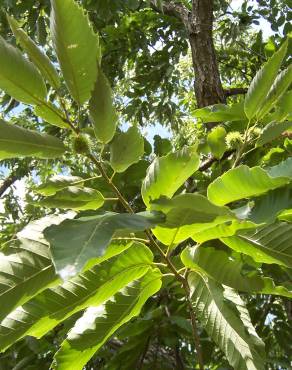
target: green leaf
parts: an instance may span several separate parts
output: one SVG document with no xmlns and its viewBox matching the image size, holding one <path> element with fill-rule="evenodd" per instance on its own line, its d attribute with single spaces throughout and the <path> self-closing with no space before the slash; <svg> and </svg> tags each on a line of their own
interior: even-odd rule
<svg viewBox="0 0 292 370">
<path fill-rule="evenodd" d="M 85 15 L 83 9 L 76 4 L 73 0 L 51 0 L 52 11 L 51 14 L 51 32 L 53 43 L 65 81 L 70 92 L 75 101 L 80 105 L 86 102 L 90 98 L 97 76 L 97 70 L 99 51 L 99 43 L 97 35 L 95 35 L 89 23 L 88 17 Z"/>
<path fill-rule="evenodd" d="M 172 145 L 170 140 L 166 138 L 162 138 L 158 135 L 154 135 L 153 140 L 154 138 L 154 153 L 158 156 L 164 156 L 168 154 L 172 149 Z M 151 153 L 152 152 L 148 153 L 151 154 Z"/>
<path fill-rule="evenodd" d="M 292 298 L 292 292 L 283 286 L 276 286 L 271 278 L 264 277 L 257 274 L 245 275 L 243 270 L 244 266 L 242 260 L 241 262 L 239 254 L 235 260 L 234 256 L 230 256 L 225 251 L 216 249 L 212 247 L 201 245 L 202 246 L 189 247 L 184 250 L 181 255 L 182 261 L 186 267 L 208 275 L 210 277 L 221 284 L 228 286 L 237 290 L 252 293 L 256 292 L 259 293 L 280 295 Z"/>
<path fill-rule="evenodd" d="M 66 220 L 59 225 L 50 227 L 45 230 L 45 237 L 50 243 L 53 260 L 57 273 L 65 278 L 73 275 L 79 272 L 88 260 L 102 255 L 114 234 L 117 230 L 142 231 L 150 228 L 158 223 L 163 221 L 164 217 L 160 214 L 147 212 L 135 214 L 120 214 L 108 212 L 104 214 L 71 220 Z M 68 239 L 68 234 L 71 237 Z"/>
<path fill-rule="evenodd" d="M 83 180 L 81 177 L 75 176 L 71 176 L 55 175 L 47 180 L 44 184 L 39 185 L 38 187 L 34 189 L 34 191 L 44 196 L 50 196 L 55 194 L 59 191 L 69 186 L 76 185 L 78 182 L 79 186 L 83 186 Z"/>
<path fill-rule="evenodd" d="M 102 194 L 98 191 L 94 189 L 83 187 L 85 188 L 81 188 L 74 186 L 70 186 L 66 188 L 59 191 L 55 194 L 44 199 L 39 200 L 33 203 L 35 206 L 53 208 L 67 209 L 78 210 L 95 210 L 103 206 L 104 202 L 104 198 Z"/>
<path fill-rule="evenodd" d="M 48 289 L 42 292 L 21 307 L 18 308 L 5 318 L 0 325 L 0 350 L 3 351 L 16 341 L 28 335 L 39 338 L 41 337 L 61 322 L 75 313 L 91 306 L 98 306 L 106 301 L 120 290 L 131 282 L 142 277 L 149 269 L 153 261 L 153 256 L 149 248 L 140 243 L 135 243 L 123 253 L 98 265 L 55 288 Z"/>
<path fill-rule="evenodd" d="M 229 288 L 223 289 L 223 287 L 213 280 L 205 276 L 201 276 L 194 272 L 189 273 L 188 281 L 191 289 L 191 299 L 193 307 L 199 320 L 202 324 L 209 335 L 225 354 L 230 365 L 237 370 L 265 370 L 264 351 L 264 345 L 260 338 L 258 337 L 252 324 L 247 310 L 239 295 Z"/>
<path fill-rule="evenodd" d="M 237 252 L 246 254 L 252 257 L 257 262 L 269 264 L 273 264 L 273 263 L 292 268 L 292 224 L 286 223 L 282 223 L 276 223 L 257 229 L 258 230 L 241 233 L 239 235 L 221 239 L 225 244 Z"/>
<path fill-rule="evenodd" d="M 60 370 L 70 369 L 73 362 L 75 370 L 82 370 L 84 366 L 96 352 L 115 332 L 120 327 L 131 319 L 139 314 L 147 299 L 157 292 L 161 286 L 161 274 L 159 270 L 155 269 L 150 271 L 142 278 L 131 283 L 103 305 L 98 307 L 91 307 L 87 309 L 84 314 L 70 331 L 67 338 L 62 344 L 60 349 L 56 354 L 54 358 L 53 368 Z"/>
<path fill-rule="evenodd" d="M 279 166 L 272 167 L 268 172 L 259 167 L 250 168 L 244 164 L 228 171 L 211 183 L 208 187 L 207 191 L 209 200 L 217 205 L 223 205 L 241 199 L 260 195 L 268 191 L 282 186 L 288 184 L 292 177 L 288 166 L 290 163 L 285 161 Z"/>
<path fill-rule="evenodd" d="M 10 45 L 0 36 L 0 89 L 2 89 L 17 100 L 29 104 L 38 104 L 46 99 L 47 92 L 46 87 L 41 75 L 35 66 L 25 58 L 18 49 Z"/>
<path fill-rule="evenodd" d="M 274 106 L 280 98 L 285 92 L 288 89 L 292 82 L 292 65 L 290 65 L 287 69 L 283 70 L 277 77 L 272 86 L 268 94 L 262 104 L 261 108 L 257 114 L 257 118 L 259 119 L 263 117 L 269 112 L 271 111 Z"/>
<path fill-rule="evenodd" d="M 279 137 L 283 132 L 288 130 L 292 128 L 292 121 L 288 121 L 278 122 L 273 121 L 268 124 L 263 130 L 256 143 L 257 148 L 258 147 L 264 145 L 269 142 Z"/>
<path fill-rule="evenodd" d="M 19 241 L 19 245 L 14 245 L 10 247 L 2 249 L 0 253 L 0 297 L 1 301 L 0 314 L 0 322 L 9 313 L 18 306 L 21 305 L 46 288 L 53 285 L 57 284 L 59 281 L 54 269 L 48 244 L 43 237 L 42 232 L 48 225 L 60 223 L 64 218 L 64 216 L 47 216 L 39 220 L 29 223 L 22 231 L 17 234 Z"/>
<path fill-rule="evenodd" d="M 204 122 L 220 122 L 231 121 L 246 120 L 246 115 L 245 115 L 243 103 L 237 103 L 230 106 L 222 104 L 217 104 L 198 109 L 196 109 L 193 113 L 195 117 L 200 119 Z"/>
<path fill-rule="evenodd" d="M 114 138 L 110 146 L 110 162 L 111 166 L 115 172 L 123 172 L 134 163 L 138 162 L 140 158 L 144 152 L 144 142 L 143 138 L 136 127 L 130 127 L 127 132 L 122 132 L 117 134 Z"/>
<path fill-rule="evenodd" d="M 143 182 L 141 191 L 143 200 L 146 205 L 149 206 L 150 202 L 162 196 L 172 197 L 179 188 L 199 167 L 199 157 L 197 153 L 197 146 L 185 147 L 181 150 L 175 152 L 163 157 L 155 159 L 147 170 L 146 176 Z"/>
<path fill-rule="evenodd" d="M 11 16 L 7 15 L 7 18 L 12 31 L 17 41 L 23 49 L 27 54 L 32 63 L 38 68 L 44 78 L 57 90 L 60 86 L 60 79 L 57 72 L 55 68 L 49 59 L 37 46 L 34 42 L 20 27 L 17 21 Z"/>
<path fill-rule="evenodd" d="M 207 138 L 207 142 L 211 150 L 211 151 L 215 158 L 220 159 L 223 155 L 227 148 L 225 141 L 226 134 L 226 130 L 221 126 L 217 126 L 208 134 Z"/>
<path fill-rule="evenodd" d="M 197 232 L 207 227 L 210 227 L 224 221 L 234 219 L 235 217 L 227 207 L 219 207 L 214 205 L 204 196 L 197 194 L 180 194 L 172 199 L 162 198 L 151 203 L 151 210 L 161 211 L 166 215 L 166 219 L 164 223 L 154 228 L 153 231 L 154 235 L 163 243 L 167 245 L 176 244 L 187 239 Z"/>
<path fill-rule="evenodd" d="M 54 106 L 49 102 L 46 102 L 46 103 L 39 105 L 38 104 L 35 108 L 35 114 L 39 117 L 40 117 L 45 121 L 55 126 L 62 128 L 71 129 L 70 125 L 68 123 L 66 118 L 60 110 Z"/>
<path fill-rule="evenodd" d="M 89 104 L 89 112 L 91 121 L 93 125 L 96 138 L 101 142 L 105 144 L 111 141 L 115 133 L 118 119 L 118 116 L 114 106 L 111 88 L 107 79 L 101 69 L 99 69 L 97 79 L 91 97 Z"/>
<path fill-rule="evenodd" d="M 257 73 L 251 83 L 245 98 L 244 107 L 245 112 L 248 118 L 251 119 L 262 109 L 265 100 L 269 92 L 271 87 L 275 80 L 280 68 L 282 62 L 286 54 L 288 44 L 288 40 L 286 40 L 278 51 L 274 53 L 272 57 L 267 61 Z"/>
<path fill-rule="evenodd" d="M 55 137 L 26 129 L 5 122 L 0 119 L 0 160 L 4 159 L 22 157 L 52 158 L 62 156 L 65 151 L 65 147 L 61 141 Z"/>
</svg>

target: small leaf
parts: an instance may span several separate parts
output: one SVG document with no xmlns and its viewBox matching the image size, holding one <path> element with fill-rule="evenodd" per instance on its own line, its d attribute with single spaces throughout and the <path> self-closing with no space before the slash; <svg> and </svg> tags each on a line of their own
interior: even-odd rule
<svg viewBox="0 0 292 370">
<path fill-rule="evenodd" d="M 90 116 L 94 129 L 95 135 L 97 140 L 105 144 L 111 141 L 115 133 L 118 119 L 117 113 L 114 106 L 113 101 L 111 88 L 107 79 L 101 69 L 99 69 L 97 78 L 94 89 L 92 93 L 91 98 L 89 104 L 89 110 Z"/>
<path fill-rule="evenodd" d="M 38 68 L 44 78 L 57 90 L 60 86 L 60 79 L 53 65 L 49 59 L 37 46 L 34 42 L 20 27 L 17 21 L 11 16 L 7 15 L 7 18 L 14 35 L 16 39 L 22 48 L 27 54 L 32 63 Z"/>
<path fill-rule="evenodd" d="M 47 180 L 44 184 L 39 185 L 38 187 L 34 189 L 34 191 L 44 196 L 50 196 L 55 194 L 59 191 L 69 186 L 74 185 L 79 184 L 79 186 L 83 186 L 82 178 L 77 176 L 71 176 L 55 175 Z"/>
<path fill-rule="evenodd" d="M 0 160 L 9 158 L 26 157 L 49 158 L 55 158 L 63 155 L 65 148 L 62 142 L 58 139 L 52 136 L 29 130 L 5 122 L 0 119 Z"/>
<path fill-rule="evenodd" d="M 269 142 L 277 138 L 284 132 L 292 128 L 292 121 L 287 121 L 276 123 L 278 122 L 273 121 L 268 124 L 263 130 L 256 143 L 257 148 L 258 147 L 264 145 Z"/>
<path fill-rule="evenodd" d="M 33 203 L 34 205 L 39 207 L 56 208 L 64 209 L 81 210 L 95 210 L 103 206 L 104 202 L 104 198 L 100 192 L 94 189 L 83 187 L 85 188 L 81 188 L 74 186 L 70 186 L 66 188 L 59 191 L 54 195 L 48 197 L 44 199 L 39 200 Z"/>
<path fill-rule="evenodd" d="M 150 228 L 154 226 L 159 222 L 163 222 L 164 218 L 161 214 L 148 212 L 135 214 L 118 214 L 109 212 L 104 214 L 71 220 L 66 220 L 59 225 L 50 227 L 45 230 L 45 237 L 49 242 L 51 247 L 51 251 L 56 270 L 62 277 L 66 278 L 74 275 L 79 272 L 90 259 L 100 256 L 104 253 L 112 237 L 117 230 L 142 231 Z M 70 239 L 67 238 L 70 234 Z"/>
<path fill-rule="evenodd" d="M 199 157 L 197 153 L 197 146 L 187 147 L 163 157 L 155 159 L 147 170 L 146 176 L 143 182 L 141 191 L 143 200 L 146 205 L 149 206 L 150 202 L 159 198 L 162 196 L 172 197 L 174 194 L 180 187 L 199 167 Z"/>
<path fill-rule="evenodd" d="M 0 36 L 0 89 L 2 89 L 17 100 L 21 102 L 34 105 L 39 104 L 46 99 L 47 92 L 46 87 L 41 75 L 35 66 L 25 58 L 18 49 L 10 45 Z"/>
<path fill-rule="evenodd" d="M 35 114 L 40 117 L 45 121 L 51 124 L 61 128 L 71 129 L 71 128 L 63 114 L 57 107 L 53 106 L 50 102 L 47 102 L 42 104 L 35 107 Z"/>
<path fill-rule="evenodd" d="M 286 54 L 288 43 L 287 39 L 278 51 L 274 53 L 272 57 L 267 61 L 257 73 L 251 83 L 245 98 L 244 108 L 246 114 L 249 119 L 252 119 L 262 108 L 265 100 L 273 83 L 274 83 L 282 62 Z"/>
<path fill-rule="evenodd" d="M 247 310 L 242 300 L 239 295 L 229 288 L 224 289 L 223 287 L 212 279 L 194 272 L 189 273 L 188 281 L 191 289 L 191 299 L 193 307 L 199 320 L 202 324 L 209 335 L 225 354 L 230 365 L 237 370 L 265 370 L 264 348 L 264 344 L 258 336 L 252 324 Z"/>
<path fill-rule="evenodd" d="M 216 159 L 221 159 L 224 153 L 227 149 L 226 142 L 225 144 L 226 130 L 221 126 L 217 126 L 208 134 L 207 138 L 207 142 L 210 148 L 212 153 Z"/>
<path fill-rule="evenodd" d="M 211 183 L 208 187 L 207 191 L 209 200 L 217 205 L 224 205 L 237 200 L 260 195 L 270 190 L 280 187 L 289 183 L 292 176 L 291 169 L 289 170 L 288 166 L 283 166 L 282 170 L 279 166 L 272 167 L 269 172 L 257 167 L 250 168 L 245 165 L 243 165 L 228 171 Z"/>
<path fill-rule="evenodd" d="M 260 262 L 268 264 L 272 264 L 273 263 L 292 268 L 292 225 L 284 222 L 280 223 L 278 222 L 258 229 L 254 231 L 248 231 L 244 233 L 239 233 L 239 235 L 221 239 L 226 245 L 238 252 L 246 254 L 252 257 L 256 262 Z"/>
<path fill-rule="evenodd" d="M 67 338 L 62 344 L 60 349 L 56 354 L 54 358 L 53 369 L 64 370 L 69 369 L 74 362 L 74 370 L 82 370 L 84 366 L 90 359 L 101 347 L 121 326 L 140 313 L 141 309 L 149 297 L 156 293 L 161 288 L 161 274 L 159 270 L 155 269 L 150 271 L 142 278 L 131 283 L 102 306 L 88 308 L 80 319 L 76 322 L 74 327 L 70 330 Z"/>
<path fill-rule="evenodd" d="M 77 3 L 72 0 L 51 0 L 52 11 L 51 14 L 51 32 L 53 43 L 65 81 L 70 92 L 75 101 L 80 105 L 86 102 L 90 98 L 97 76 L 97 68 L 99 52 L 99 44 L 97 35 L 95 35 L 87 17 L 82 9 Z"/>
<path fill-rule="evenodd" d="M 244 110 L 243 103 L 238 103 L 231 106 L 221 104 L 217 104 L 198 109 L 196 109 L 193 113 L 195 117 L 200 119 L 204 122 L 218 122 L 246 120 L 246 116 Z"/>
<path fill-rule="evenodd" d="M 144 142 L 143 138 L 136 127 L 130 127 L 127 132 L 122 132 L 117 134 L 114 138 L 110 146 L 110 163 L 115 172 L 123 172 L 134 163 L 138 162 L 140 158 L 144 152 Z"/>
</svg>

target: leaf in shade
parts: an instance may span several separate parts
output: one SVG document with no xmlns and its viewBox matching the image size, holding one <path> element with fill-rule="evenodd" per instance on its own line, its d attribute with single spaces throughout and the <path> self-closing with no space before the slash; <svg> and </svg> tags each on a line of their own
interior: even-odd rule
<svg viewBox="0 0 292 370">
<path fill-rule="evenodd" d="M 34 191 L 44 196 L 48 196 L 56 194 L 59 191 L 69 186 L 76 185 L 78 182 L 79 186 L 83 186 L 83 180 L 82 178 L 77 176 L 73 176 L 55 175 L 50 178 L 44 183 L 35 188 Z"/>
</svg>

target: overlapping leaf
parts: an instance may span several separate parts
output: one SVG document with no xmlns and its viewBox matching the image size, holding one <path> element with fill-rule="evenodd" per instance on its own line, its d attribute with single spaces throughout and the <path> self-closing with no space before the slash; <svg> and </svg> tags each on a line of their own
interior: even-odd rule
<svg viewBox="0 0 292 370">
<path fill-rule="evenodd" d="M 61 128 L 65 128 L 69 129 L 70 127 L 66 119 L 61 111 L 50 103 L 51 102 L 45 102 L 47 103 L 40 104 L 35 107 L 35 114 L 41 118 L 45 121 L 53 125 Z"/>
<path fill-rule="evenodd" d="M 63 155 L 65 151 L 65 148 L 63 144 L 58 138 L 45 134 L 34 131 L 28 130 L 18 126 L 10 124 L 0 120 L 0 159 L 23 157 L 50 158 L 55 158 Z"/>
<path fill-rule="evenodd" d="M 16 341 L 27 335 L 35 336 L 39 338 L 45 334 L 59 323 L 79 311 L 91 306 L 97 306 L 103 303 L 121 289 L 132 281 L 140 278 L 147 272 L 153 260 L 152 252 L 144 244 L 136 243 L 118 256 L 113 258 L 93 267 L 89 270 L 55 288 L 46 290 L 39 294 L 21 307 L 18 308 L 3 320 L 0 326 L 0 350 L 4 350 Z"/>
<path fill-rule="evenodd" d="M 133 317 L 138 315 L 142 307 L 148 298 L 157 292 L 161 286 L 161 272 L 157 270 L 151 270 L 142 278 L 131 283 L 102 306 L 89 308 L 70 331 L 67 338 L 62 344 L 60 350 L 56 353 L 53 368 L 60 370 L 68 370 L 72 368 L 72 364 L 74 364 L 74 370 L 82 370 L 83 367 L 100 347 L 104 344 L 117 329 L 127 322 Z"/>
<path fill-rule="evenodd" d="M 204 122 L 212 122 L 233 121 L 246 120 L 246 115 L 245 115 L 243 103 L 238 103 L 231 106 L 221 104 L 217 104 L 194 110 L 194 117 L 199 118 Z"/>
<path fill-rule="evenodd" d="M 69 186 L 75 185 L 78 184 L 81 186 L 83 185 L 82 178 L 77 176 L 73 176 L 55 175 L 50 178 L 44 183 L 38 186 L 34 191 L 42 195 L 46 196 L 50 196 L 55 194 L 59 191 Z"/>
<path fill-rule="evenodd" d="M 244 304 L 239 295 L 229 288 L 224 290 L 223 287 L 212 279 L 194 272 L 189 273 L 188 281 L 191 289 L 191 299 L 193 306 L 198 318 L 203 325 L 208 334 L 221 349 L 225 354 L 228 361 L 233 368 L 239 370 L 264 370 L 265 366 L 264 355 L 264 345 L 256 333 Z"/>
</svg>

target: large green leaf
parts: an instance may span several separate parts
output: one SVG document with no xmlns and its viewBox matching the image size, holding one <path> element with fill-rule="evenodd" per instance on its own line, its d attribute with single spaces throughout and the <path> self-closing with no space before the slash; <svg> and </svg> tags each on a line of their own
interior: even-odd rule
<svg viewBox="0 0 292 370">
<path fill-rule="evenodd" d="M 70 129 L 71 128 L 66 118 L 61 111 L 49 102 L 48 102 L 35 106 L 35 114 L 39 117 L 40 117 L 45 121 L 55 126 L 62 128 Z"/>
<path fill-rule="evenodd" d="M 290 160 L 288 160 L 279 165 L 272 167 L 268 172 L 259 167 L 250 168 L 244 164 L 228 171 L 214 181 L 209 185 L 207 190 L 210 201 L 218 205 L 223 205 L 241 199 L 260 195 L 270 190 L 275 189 L 289 183 L 292 179 L 292 175 L 290 165 Z"/>
<path fill-rule="evenodd" d="M 239 295 L 229 288 L 225 289 L 212 279 L 194 272 L 189 273 L 188 281 L 191 289 L 191 299 L 193 307 L 199 320 L 203 325 L 206 331 L 209 335 L 225 354 L 230 365 L 237 370 L 265 370 L 264 351 L 264 345 L 256 333 L 251 321 L 247 310 Z"/>
<path fill-rule="evenodd" d="M 199 118 L 204 122 L 212 122 L 231 121 L 246 120 L 246 115 L 245 115 L 243 103 L 238 103 L 231 106 L 221 104 L 217 104 L 194 110 L 194 117 Z"/>
<path fill-rule="evenodd" d="M 153 258 L 151 251 L 144 244 L 136 243 L 119 255 L 98 265 L 55 288 L 45 290 L 25 304 L 14 311 L 3 320 L 0 326 L 0 350 L 4 350 L 16 341 L 27 335 L 34 336 L 40 338 L 58 324 L 75 313 L 91 306 L 98 306 L 106 301 L 121 289 L 132 281 L 141 277 L 146 273 L 152 264 Z"/>
<path fill-rule="evenodd" d="M 34 131 L 28 130 L 18 126 L 10 124 L 0 120 L 0 160 L 10 158 L 25 157 L 50 158 L 55 158 L 61 156 L 65 152 L 65 148 L 62 142 L 55 137 Z"/>
<path fill-rule="evenodd" d="M 25 59 L 19 50 L 8 44 L 0 35 L 0 89 L 2 89 L 17 100 L 29 104 L 37 104 L 46 99 L 46 93 L 47 95 L 46 87 L 41 75 L 37 69 L 32 63 Z"/>
<path fill-rule="evenodd" d="M 52 285 L 57 284 L 59 280 L 55 272 L 51 258 L 48 244 L 43 237 L 42 232 L 48 225 L 57 224 L 65 218 L 61 216 L 47 216 L 39 220 L 32 222 L 27 226 L 17 235 L 20 243 L 11 247 L 7 247 L 1 250 L 0 267 L 0 298 L 1 302 L 0 313 L 0 321 L 9 313 L 18 306 L 26 302 L 36 294 Z"/>
<path fill-rule="evenodd" d="M 110 146 L 110 163 L 115 172 L 123 172 L 129 167 L 133 164 L 139 161 L 140 157 L 144 154 L 144 142 L 143 138 L 136 127 L 130 127 L 127 132 L 122 132 L 117 134 L 114 138 Z"/>
<path fill-rule="evenodd" d="M 62 344 L 60 350 L 55 354 L 53 368 L 60 370 L 67 370 L 72 369 L 72 364 L 74 364 L 74 370 L 82 370 L 84 366 L 94 354 L 115 332 L 120 327 L 131 319 L 139 314 L 141 309 L 149 297 L 156 293 L 161 288 L 161 274 L 159 270 L 155 269 L 150 271 L 142 278 L 131 283 L 102 306 L 89 308 L 70 331 L 67 338 Z"/>
<path fill-rule="evenodd" d="M 103 254 L 112 237 L 117 230 L 142 231 L 150 228 L 165 219 L 161 214 L 148 212 L 135 214 L 120 214 L 107 212 L 109 213 L 72 220 L 66 220 L 57 226 L 52 226 L 46 229 L 44 234 L 50 245 L 54 264 L 58 273 L 64 278 L 76 274 L 81 270 L 88 260 L 99 256 Z"/>
<path fill-rule="evenodd" d="M 111 88 L 107 79 L 101 69 L 99 69 L 97 79 L 91 97 L 89 104 L 89 111 L 91 120 L 93 125 L 96 138 L 101 142 L 105 144 L 111 141 L 115 133 L 118 119 L 118 116 L 114 106 Z"/>
<path fill-rule="evenodd" d="M 251 119 L 260 111 L 267 96 L 271 87 L 275 80 L 282 62 L 286 54 L 287 49 L 288 41 L 286 40 L 281 47 L 262 67 L 257 73 L 250 85 L 247 94 L 246 94 L 244 106 L 245 112 L 248 118 Z"/>
<path fill-rule="evenodd" d="M 161 211 L 166 215 L 166 219 L 164 223 L 154 228 L 153 232 L 160 241 L 166 245 L 175 244 L 187 239 L 197 232 L 228 220 L 233 220 L 235 217 L 227 207 L 219 207 L 213 204 L 204 196 L 197 194 L 181 194 L 172 199 L 162 198 L 151 203 L 151 209 Z"/>
<path fill-rule="evenodd" d="M 57 208 L 63 209 L 84 210 L 95 210 L 101 207 L 104 203 L 104 198 L 102 194 L 98 190 L 84 187 L 82 188 L 75 186 L 70 186 L 66 188 L 59 191 L 55 194 L 46 198 L 39 200 L 34 202 L 35 205 L 40 207 Z"/>
<path fill-rule="evenodd" d="M 279 99 L 285 92 L 288 89 L 292 82 L 292 65 L 290 65 L 287 69 L 283 70 L 277 77 L 272 86 L 268 94 L 262 104 L 261 108 L 257 114 L 258 119 L 265 116 L 268 112 L 272 110 L 272 109 Z"/>
<path fill-rule="evenodd" d="M 277 122 L 273 121 L 268 124 L 263 130 L 256 143 L 256 146 L 261 146 L 279 137 L 283 132 L 292 128 L 292 122 L 290 121 Z"/>
<path fill-rule="evenodd" d="M 190 147 L 186 147 L 181 150 L 160 158 L 156 158 L 147 170 L 147 173 L 142 185 L 142 190 L 141 190 L 144 203 L 148 206 L 150 202 L 157 199 L 162 196 L 172 197 L 179 188 L 199 167 L 199 157 L 197 153 L 197 146 L 192 146 Z"/>
<path fill-rule="evenodd" d="M 80 105 L 86 102 L 90 98 L 97 76 L 97 69 L 99 53 L 99 46 L 98 37 L 94 33 L 87 17 L 82 9 L 72 0 L 51 0 L 52 9 L 51 16 L 51 33 L 54 46 L 60 65 L 65 81 L 70 92 L 75 101 Z"/>
<path fill-rule="evenodd" d="M 44 78 L 56 89 L 58 89 L 60 85 L 60 80 L 55 68 L 49 59 L 37 46 L 34 42 L 20 27 L 17 21 L 12 17 L 7 15 L 8 20 L 11 28 L 16 39 L 22 48 L 27 54 L 30 59 L 39 70 Z"/>
<path fill-rule="evenodd" d="M 246 232 L 239 235 L 220 239 L 228 246 L 238 252 L 250 255 L 255 261 L 269 264 L 273 263 L 292 268 L 292 224 L 281 222 L 283 223 L 278 222 L 258 229 L 259 230 Z"/>
<path fill-rule="evenodd" d="M 193 270 L 206 274 L 221 284 L 226 285 L 240 291 L 252 293 L 256 292 L 259 293 L 280 295 L 292 298 L 292 291 L 283 286 L 275 286 L 275 284 L 271 278 L 264 277 L 254 273 L 248 274 L 244 274 L 244 265 L 240 258 L 239 254 L 235 260 L 234 256 L 230 256 L 225 251 L 216 249 L 202 244 L 201 246 L 189 247 L 184 250 L 181 255 L 181 258 L 185 266 Z"/>
<path fill-rule="evenodd" d="M 55 194 L 59 191 L 69 186 L 70 186 L 74 185 L 78 183 L 81 187 L 83 185 L 82 181 L 83 179 L 82 178 L 77 176 L 73 176 L 55 175 L 47 180 L 46 182 L 38 186 L 34 191 L 42 195 L 46 196 L 50 196 Z"/>
<path fill-rule="evenodd" d="M 211 150 L 211 151 L 215 158 L 220 159 L 223 155 L 227 148 L 225 141 L 226 134 L 226 130 L 221 126 L 217 126 L 208 134 L 207 138 L 207 142 Z"/>
</svg>

